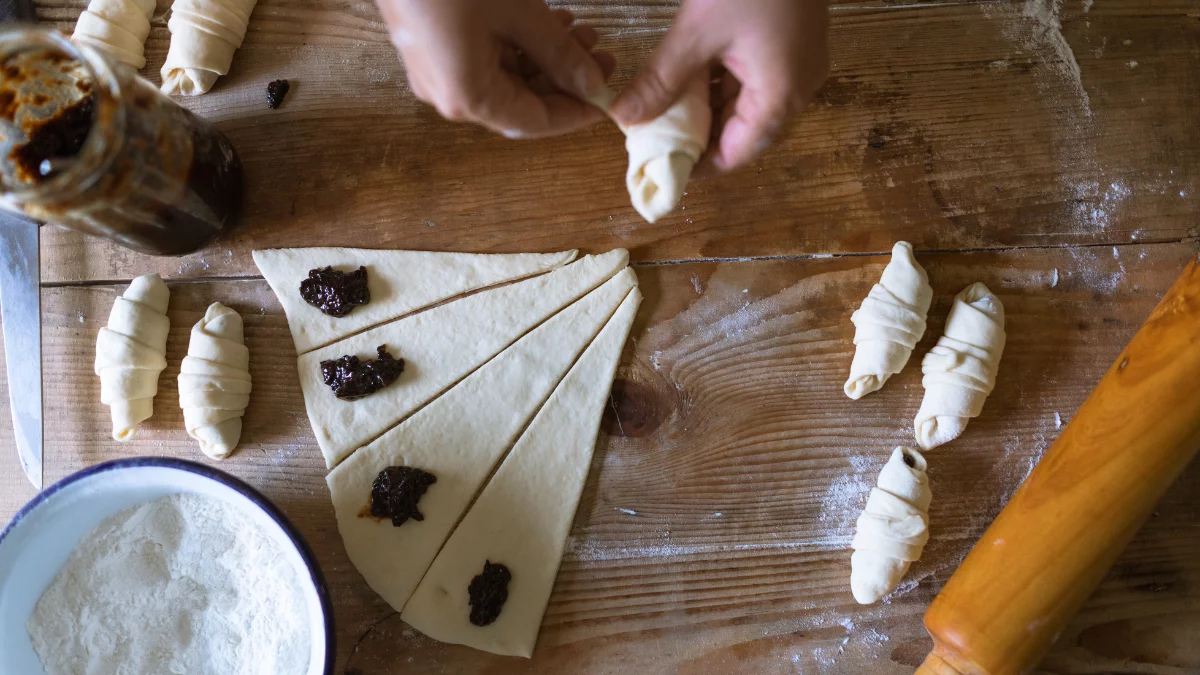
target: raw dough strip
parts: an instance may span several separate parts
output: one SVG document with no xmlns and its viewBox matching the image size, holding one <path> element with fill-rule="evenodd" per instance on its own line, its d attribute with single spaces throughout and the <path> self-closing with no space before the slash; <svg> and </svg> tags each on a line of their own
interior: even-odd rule
<svg viewBox="0 0 1200 675">
<path fill-rule="evenodd" d="M 466 645 L 501 655 L 531 656 L 586 479 L 612 380 L 641 298 L 640 291 L 634 289 L 542 407 L 436 558 L 401 614 L 403 621 L 438 641 Z M 469 624 L 468 584 L 488 560 L 505 564 L 512 573 L 508 597 L 497 619 L 485 628 Z"/>
<path fill-rule="evenodd" d="M 914 424 L 916 438 L 922 449 L 928 450 L 953 440 L 962 434 L 970 419 L 979 415 L 987 397 L 993 389 L 1006 338 L 1004 327 L 1004 309 L 999 299 L 982 283 L 973 283 L 957 295 L 947 320 L 944 334 L 924 358 L 922 365 L 925 393 Z"/>
<path fill-rule="evenodd" d="M 195 95 L 207 93 L 218 77 L 228 72 L 234 53 L 241 45 L 247 29 L 249 19 L 257 0 L 176 0 L 172 8 L 168 26 L 172 35 L 166 60 L 161 69 L 162 91 L 168 94 Z"/>
<path fill-rule="evenodd" d="M 192 329 L 188 354 L 183 360 L 178 378 L 179 398 L 188 435 L 197 440 L 203 452 L 214 459 L 222 459 L 230 455 L 240 439 L 242 420 L 251 390 L 251 378 L 248 370 L 249 350 L 244 344 L 243 320 L 235 311 L 219 303 L 212 303 L 204 316 Z"/>
<path fill-rule="evenodd" d="M 691 81 L 678 100 L 660 116 L 649 122 L 631 127 L 620 127 L 626 136 L 626 147 L 629 157 L 626 181 L 632 205 L 645 220 L 651 223 L 668 214 L 678 205 L 695 164 L 707 149 L 712 123 L 708 79 L 699 77 Z M 616 96 L 615 91 L 606 88 L 589 101 L 606 112 Z"/>
<path fill-rule="evenodd" d="M 359 332 L 465 293 L 528 277 L 561 267 L 576 258 L 576 250 L 544 254 L 476 254 L 445 252 L 403 251 L 324 247 L 309 248 L 253 250 L 253 259 L 283 306 L 298 354 L 303 354 Z M 299 286 L 311 270 L 328 266 L 348 273 L 362 266 L 366 268 L 370 301 L 342 317 L 329 316 L 306 302 L 300 294 Z"/>
<path fill-rule="evenodd" d="M 916 262 L 911 244 L 900 240 L 892 248 L 892 258 L 884 270 L 879 283 L 874 285 L 860 307 L 850 318 L 856 327 L 854 341 L 856 349 L 844 391 L 849 398 L 856 400 L 883 387 L 888 378 L 902 370 L 925 331 L 927 315 L 933 295 L 925 270 Z"/>
<path fill-rule="evenodd" d="M 120 442 L 132 440 L 140 423 L 152 416 L 159 374 L 166 367 L 165 352 L 169 321 L 165 314 L 169 300 L 169 290 L 158 274 L 148 274 L 134 279 L 121 297 L 116 298 L 107 325 L 99 330 L 94 368 L 101 381 L 101 402 L 109 406 L 113 424 L 112 437 Z"/>
<path fill-rule="evenodd" d="M 88 45 L 104 53 L 118 62 L 127 64 L 138 70 L 145 66 L 144 45 L 150 31 L 150 19 L 156 7 L 155 0 L 91 0 L 86 10 L 79 16 L 72 37 L 75 42 Z"/>
<path fill-rule="evenodd" d="M 628 267 L 597 288 L 528 333 L 442 395 L 373 442 L 353 453 L 327 476 L 338 525 L 348 556 L 367 582 L 391 606 L 400 612 L 483 483 L 579 356 L 601 330 L 637 282 L 633 272 Z M 424 519 L 394 526 L 390 519 L 378 519 L 362 515 L 369 504 L 372 482 L 388 466 L 410 466 L 432 473 L 436 479 L 417 503 Z"/>
<path fill-rule="evenodd" d="M 912 448 L 896 447 L 879 475 L 876 488 L 872 488 L 865 508 L 856 523 L 856 532 L 851 544 L 854 551 L 851 558 L 851 588 L 856 601 L 862 604 L 874 603 L 893 590 L 910 567 L 911 562 L 918 560 L 928 539 L 928 509 L 932 498 L 926 474 L 926 459 Z"/>
</svg>

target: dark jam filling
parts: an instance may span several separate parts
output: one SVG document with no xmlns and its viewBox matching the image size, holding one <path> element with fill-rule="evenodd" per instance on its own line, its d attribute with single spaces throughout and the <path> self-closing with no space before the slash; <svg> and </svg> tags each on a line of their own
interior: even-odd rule
<svg viewBox="0 0 1200 675">
<path fill-rule="evenodd" d="M 486 561 L 483 572 L 472 579 L 468 588 L 469 602 L 471 606 L 470 619 L 471 623 L 477 626 L 487 626 L 497 619 L 508 597 L 508 585 L 512 577 L 507 567 L 502 564 L 496 564 Z"/>
<path fill-rule="evenodd" d="M 283 79 L 270 82 L 267 87 L 267 101 L 269 108 L 274 109 L 279 108 L 290 89 L 290 84 L 288 80 Z"/>
<path fill-rule="evenodd" d="M 371 488 L 369 512 L 371 516 L 382 519 L 390 518 L 394 527 L 400 527 L 411 518 L 416 521 L 424 521 L 424 516 L 417 508 L 420 500 L 430 486 L 438 481 L 435 476 L 420 469 L 401 466 L 391 466 L 381 471 L 373 483 Z"/>
<path fill-rule="evenodd" d="M 335 360 L 322 361 L 320 365 L 325 384 L 330 387 L 338 398 L 351 401 L 365 397 L 391 384 L 399 378 L 404 368 L 404 359 L 394 359 L 386 350 L 386 346 L 377 347 L 378 359 L 371 361 L 361 361 L 357 356 L 351 355 L 341 357 Z"/>
<path fill-rule="evenodd" d="M 76 157 L 81 151 L 93 125 L 95 101 L 93 95 L 89 95 L 76 103 L 61 110 L 52 117 L 31 124 L 27 130 L 28 141 L 12 149 L 10 157 L 16 166 L 18 177 L 31 182 L 41 182 L 50 178 L 61 170 L 52 166 L 57 162 Z M 43 171 L 43 165 L 48 159 L 52 168 L 48 171 Z"/>
<path fill-rule="evenodd" d="M 340 318 L 346 316 L 357 306 L 368 304 L 370 297 L 367 282 L 367 269 L 361 266 L 349 274 L 328 267 L 310 270 L 307 278 L 300 282 L 300 292 L 305 301 L 328 315 Z"/>
<path fill-rule="evenodd" d="M 902 452 L 902 458 L 904 462 L 908 467 L 912 468 L 916 468 L 916 463 L 914 458 L 907 452 Z"/>
</svg>

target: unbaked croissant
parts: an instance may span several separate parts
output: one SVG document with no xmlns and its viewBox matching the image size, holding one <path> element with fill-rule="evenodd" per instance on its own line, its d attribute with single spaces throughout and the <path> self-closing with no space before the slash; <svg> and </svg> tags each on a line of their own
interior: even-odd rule
<svg viewBox="0 0 1200 675">
<path fill-rule="evenodd" d="M 916 438 L 922 449 L 928 450 L 953 440 L 963 433 L 970 419 L 979 415 L 986 399 L 992 390 L 1006 339 L 1004 328 L 1004 309 L 999 299 L 982 283 L 973 283 L 957 295 L 946 322 L 945 332 L 936 345 L 925 356 L 922 364 L 924 396 L 914 424 Z"/>
<path fill-rule="evenodd" d="M 708 81 L 704 78 L 697 78 L 691 82 L 679 100 L 658 117 L 648 123 L 624 128 L 629 164 L 626 177 L 627 186 L 633 206 L 650 223 L 671 212 L 680 201 L 695 164 L 707 149 L 712 121 Z"/>
<path fill-rule="evenodd" d="M 144 45 L 150 31 L 150 19 L 156 5 L 155 0 L 91 0 L 86 10 L 79 16 L 72 37 L 74 41 L 90 46 L 106 54 L 115 60 L 140 70 L 145 64 Z"/>
<path fill-rule="evenodd" d="M 162 91 L 168 94 L 195 95 L 206 93 L 220 76 L 228 72 L 235 52 L 242 44 L 250 17 L 257 0 L 175 0 L 168 23 L 171 39 L 166 60 L 161 69 Z"/>
<path fill-rule="evenodd" d="M 891 260 L 885 268 L 879 282 L 875 284 L 851 319 L 856 328 L 854 339 L 856 349 L 844 391 L 850 399 L 858 399 L 881 388 L 890 376 L 900 372 L 906 364 L 926 328 L 926 318 L 932 299 L 933 292 L 924 269 L 916 262 L 911 244 L 901 241 L 894 244 Z"/>
<path fill-rule="evenodd" d="M 189 436 L 197 440 L 203 452 L 214 459 L 222 459 L 230 455 L 240 439 L 242 420 L 251 390 L 251 378 L 248 369 L 250 352 L 244 344 L 243 320 L 235 311 L 219 303 L 213 303 L 207 310 L 204 318 L 193 327 L 187 355 L 183 360 L 178 378 L 180 405 L 183 410 L 186 430 Z"/>
<path fill-rule="evenodd" d="M 106 327 L 99 329 L 94 370 L 101 379 L 101 401 L 110 407 L 113 426 L 112 437 L 120 442 L 132 439 L 140 422 L 151 417 L 153 398 L 156 394 L 159 374 L 166 367 L 165 352 L 169 321 L 165 313 L 169 302 L 169 290 L 157 273 L 134 278 L 124 294 L 116 299 Z"/>
<path fill-rule="evenodd" d="M 928 509 L 932 498 L 926 474 L 926 461 L 920 453 L 910 448 L 897 447 L 879 475 L 876 487 L 872 489 L 865 508 L 856 523 L 856 531 L 852 541 L 851 574 L 851 588 L 856 601 L 862 604 L 874 603 L 893 590 L 914 561 L 918 560 L 928 539 Z"/>
</svg>

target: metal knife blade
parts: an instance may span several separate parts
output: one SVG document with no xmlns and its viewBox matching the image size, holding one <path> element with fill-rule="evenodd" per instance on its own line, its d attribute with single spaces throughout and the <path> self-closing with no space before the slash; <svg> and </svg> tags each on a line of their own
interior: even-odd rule
<svg viewBox="0 0 1200 675">
<path fill-rule="evenodd" d="M 3 330 L 9 399 L 13 423 L 14 436 L 23 470 L 33 485 L 40 490 L 43 484 L 43 402 L 42 398 L 39 233 L 39 225 L 19 216 L 0 210 L 0 320 Z"/>
</svg>

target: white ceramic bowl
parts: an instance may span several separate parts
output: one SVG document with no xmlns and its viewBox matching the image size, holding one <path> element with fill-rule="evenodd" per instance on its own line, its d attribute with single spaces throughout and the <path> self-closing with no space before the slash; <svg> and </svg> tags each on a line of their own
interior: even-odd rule
<svg viewBox="0 0 1200 675">
<path fill-rule="evenodd" d="M 24 507 L 0 535 L 0 673 L 40 674 L 45 672 L 29 641 L 26 624 L 38 599 L 63 565 L 81 537 L 107 517 L 123 509 L 175 493 L 194 493 L 220 499 L 245 512 L 276 540 L 295 569 L 306 599 L 310 619 L 312 655 L 306 675 L 332 675 L 335 651 L 333 617 L 327 586 L 311 551 L 283 514 L 260 493 L 232 476 L 202 464 L 175 459 L 146 457 L 117 460 L 86 468 L 49 487 Z"/>
</svg>

